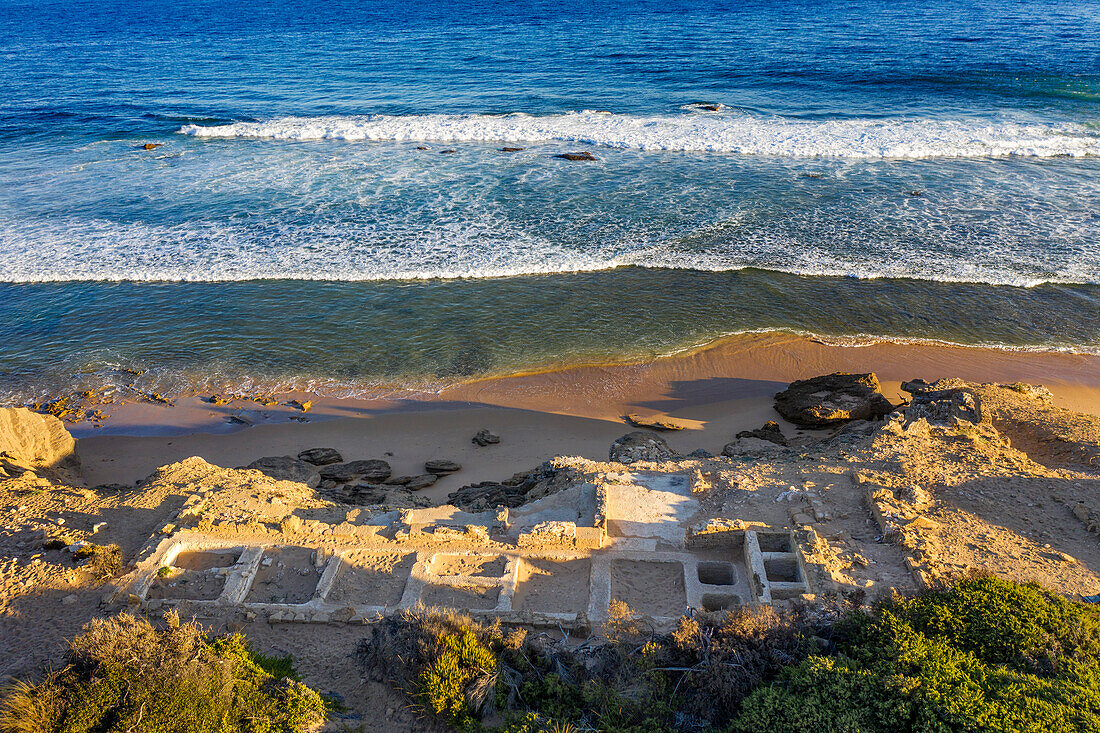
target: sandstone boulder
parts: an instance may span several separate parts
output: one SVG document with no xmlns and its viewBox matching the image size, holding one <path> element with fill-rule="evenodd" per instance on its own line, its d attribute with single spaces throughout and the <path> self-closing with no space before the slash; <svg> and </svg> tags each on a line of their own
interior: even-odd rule
<svg viewBox="0 0 1100 733">
<path fill-rule="evenodd" d="M 321 478 L 331 480 L 340 483 L 345 483 L 357 478 L 370 482 L 383 482 L 391 475 L 391 467 L 386 461 L 375 459 L 369 459 L 337 464 L 329 464 L 321 467 L 319 471 Z"/>
<path fill-rule="evenodd" d="M 749 431 L 741 431 L 736 434 L 736 439 L 750 438 L 754 438 L 785 446 L 789 444 L 776 421 L 768 421 L 760 428 Z"/>
<path fill-rule="evenodd" d="M 437 460 L 430 460 L 425 463 L 425 470 L 429 473 L 437 475 L 443 475 L 455 472 L 461 469 L 461 465 L 454 461 L 442 459 Z"/>
<path fill-rule="evenodd" d="M 301 483 L 311 488 L 316 488 L 320 483 L 321 477 L 315 467 L 308 463 L 289 456 L 273 456 L 258 459 L 244 468 L 258 471 L 274 479 Z"/>
<path fill-rule="evenodd" d="M 677 456 L 664 439 L 653 433 L 642 431 L 636 431 L 621 437 L 612 443 L 609 452 L 609 461 L 628 464 L 639 461 L 662 461 L 669 460 Z"/>
<path fill-rule="evenodd" d="M 665 431 L 676 431 L 683 430 L 685 426 L 673 420 L 653 416 L 647 417 L 632 413 L 625 416 L 625 420 L 631 425 L 637 427 Z"/>
<path fill-rule="evenodd" d="M 785 418 L 795 423 L 815 427 L 826 427 L 854 420 L 880 419 L 895 408 L 881 392 L 879 383 L 874 373 L 852 374 L 839 372 L 833 374 L 795 381 L 787 389 L 775 394 L 775 408 Z"/>
<path fill-rule="evenodd" d="M 484 447 L 493 444 L 500 444 L 500 437 L 492 433 L 487 429 L 483 429 L 478 431 L 472 439 L 472 442 L 480 447 Z"/>
<path fill-rule="evenodd" d="M 298 454 L 298 459 L 319 466 L 343 462 L 343 457 L 338 451 L 332 448 L 312 448 L 303 451 Z"/>
<path fill-rule="evenodd" d="M 910 422 L 924 418 L 928 423 L 948 426 L 954 425 L 956 420 L 976 424 L 983 422 L 980 398 L 970 389 L 958 386 L 955 382 L 941 382 L 929 383 L 923 380 L 913 380 L 901 383 L 902 389 L 912 395 L 911 403 L 905 410 L 906 419 Z M 983 418 L 988 423 L 988 418 Z"/>
<path fill-rule="evenodd" d="M 51 415 L 39 414 L 25 408 L 2 408 L 0 412 L 0 456 L 17 465 L 34 469 L 53 469 L 72 474 L 74 479 L 79 473 L 80 464 L 75 441 L 58 418 Z"/>
</svg>

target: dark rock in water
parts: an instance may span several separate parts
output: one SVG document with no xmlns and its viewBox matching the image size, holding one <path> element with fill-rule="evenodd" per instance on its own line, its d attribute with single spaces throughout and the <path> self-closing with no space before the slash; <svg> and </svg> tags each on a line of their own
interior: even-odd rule
<svg viewBox="0 0 1100 733">
<path fill-rule="evenodd" d="M 705 111 L 716 112 L 720 111 L 726 107 L 721 104 L 703 104 L 698 106 L 698 109 Z"/>
<path fill-rule="evenodd" d="M 345 483 L 355 478 L 362 478 L 367 481 L 380 482 L 389 477 L 391 473 L 390 465 L 384 461 L 376 459 L 354 461 L 346 463 L 325 465 L 320 470 L 321 478 L 330 479 L 341 483 Z"/>
<path fill-rule="evenodd" d="M 449 474 L 457 471 L 461 469 L 461 465 L 456 462 L 449 460 L 430 460 L 425 463 L 425 470 L 429 473 L 439 475 Z"/>
<path fill-rule="evenodd" d="M 418 150 L 425 151 L 432 149 L 428 146 L 416 146 L 417 151 Z"/>
<path fill-rule="evenodd" d="M 343 462 L 343 457 L 337 450 L 330 448 L 312 448 L 303 451 L 298 454 L 298 459 L 319 466 Z"/>
<path fill-rule="evenodd" d="M 472 439 L 472 442 L 480 447 L 484 447 L 493 444 L 500 444 L 500 437 L 492 433 L 488 429 L 483 429 L 478 431 Z"/>
<path fill-rule="evenodd" d="M 164 145 L 164 143 L 146 143 L 141 146 L 142 149 L 147 150 L 153 150 L 160 147 Z"/>
<path fill-rule="evenodd" d="M 756 438 L 778 444 L 778 445 L 787 446 L 788 442 L 777 423 L 773 421 L 768 421 L 760 428 L 750 431 L 742 431 L 736 434 L 736 439 L 747 438 Z"/>
<path fill-rule="evenodd" d="M 524 151 L 526 148 L 516 147 L 504 147 L 500 149 L 503 152 L 509 152 L 507 153 Z"/>
<path fill-rule="evenodd" d="M 597 159 L 594 155 L 587 151 L 558 154 L 553 157 L 573 161 L 596 161 Z"/>
<path fill-rule="evenodd" d="M 575 470 L 567 467 L 556 466 L 549 461 L 528 472 L 515 474 L 512 478 L 501 482 L 488 481 L 467 485 L 448 495 L 448 503 L 466 511 L 483 511 L 501 506 L 516 507 L 533 500 L 549 495 L 573 485 L 576 480 Z"/>
<path fill-rule="evenodd" d="M 442 154 L 448 154 L 458 152 L 454 149 L 446 149 L 444 150 L 440 150 L 439 153 Z"/>
<path fill-rule="evenodd" d="M 795 381 L 785 390 L 775 394 L 775 408 L 784 417 L 792 422 L 813 427 L 825 427 L 853 420 L 867 420 L 883 417 L 895 408 L 882 394 L 877 378 L 873 373 L 853 374 L 839 372 L 833 374 Z"/>
<path fill-rule="evenodd" d="M 683 430 L 685 426 L 672 420 L 655 417 L 644 417 L 640 415 L 631 413 L 625 416 L 625 420 L 630 424 L 636 427 L 665 431 L 676 431 Z"/>
<path fill-rule="evenodd" d="M 627 464 L 639 461 L 664 461 L 677 457 L 676 453 L 670 448 L 665 440 L 656 434 L 642 431 L 636 431 L 621 437 L 612 443 L 609 452 L 609 461 Z"/>
<path fill-rule="evenodd" d="M 316 488 L 320 483 L 321 477 L 315 467 L 305 462 L 289 456 L 278 456 L 261 458 L 249 464 L 244 469 L 257 470 L 277 480 L 293 481 L 305 484 L 311 488 Z"/>
<path fill-rule="evenodd" d="M 439 477 L 435 474 L 429 473 L 413 477 L 406 483 L 404 484 L 404 488 L 410 491 L 417 491 L 428 487 L 436 483 Z"/>
</svg>

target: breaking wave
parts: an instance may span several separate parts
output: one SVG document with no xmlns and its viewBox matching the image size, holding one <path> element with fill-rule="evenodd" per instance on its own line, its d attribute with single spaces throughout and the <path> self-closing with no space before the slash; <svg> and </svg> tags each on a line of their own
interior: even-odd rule
<svg viewBox="0 0 1100 733">
<path fill-rule="evenodd" d="M 700 112 L 692 110 L 679 115 L 639 116 L 590 111 L 538 116 L 519 113 L 498 115 L 454 114 L 285 117 L 262 122 L 243 122 L 209 126 L 190 124 L 179 128 L 182 134 L 206 138 L 244 138 L 295 141 L 319 140 L 514 143 L 565 143 L 627 150 L 705 152 L 761 156 L 812 158 L 971 158 L 1012 156 L 1035 157 L 1075 157 L 1100 156 L 1100 134 L 1083 125 L 966 119 L 954 120 L 902 118 L 823 120 L 809 120 L 749 114 L 741 111 Z"/>
</svg>

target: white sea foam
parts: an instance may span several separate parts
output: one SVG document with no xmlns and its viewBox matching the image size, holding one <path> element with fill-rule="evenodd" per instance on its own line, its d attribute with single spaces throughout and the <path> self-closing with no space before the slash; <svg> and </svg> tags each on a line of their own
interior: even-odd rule
<svg viewBox="0 0 1100 733">
<path fill-rule="evenodd" d="M 805 120 L 734 113 L 639 116 L 586 111 L 540 116 L 517 113 L 502 115 L 454 114 L 291 117 L 214 126 L 185 125 L 178 132 L 204 138 L 247 138 L 298 141 L 318 140 L 519 143 L 558 143 L 651 151 L 686 151 L 741 154 L 749 156 L 848 158 L 966 158 L 1012 156 L 1037 157 L 1083 157 L 1100 155 L 1100 134 L 1082 125 L 969 119 L 951 120 L 901 118 L 881 119 Z"/>
<path fill-rule="evenodd" d="M 495 278 L 529 275 L 603 271 L 628 266 L 722 272 L 753 268 L 798 275 L 885 279 L 905 278 L 929 281 L 1034 287 L 1048 283 L 1077 284 L 1100 283 L 1095 263 L 1058 264 L 1056 271 L 1041 273 L 1026 265 L 1026 254 L 998 259 L 982 250 L 980 265 L 969 261 L 964 253 L 944 253 L 915 261 L 885 246 L 876 258 L 869 258 L 863 246 L 842 253 L 772 233 L 748 232 L 736 245 L 701 251 L 681 248 L 674 242 L 643 242 L 628 246 L 614 243 L 581 251 L 504 225 L 475 221 L 441 225 L 412 237 L 400 227 L 314 226 L 251 229 L 241 225 L 192 223 L 171 227 L 99 220 L 10 222 L 0 221 L 0 283 L 85 281 L 220 282 L 272 279 L 335 281 L 362 281 Z"/>
</svg>

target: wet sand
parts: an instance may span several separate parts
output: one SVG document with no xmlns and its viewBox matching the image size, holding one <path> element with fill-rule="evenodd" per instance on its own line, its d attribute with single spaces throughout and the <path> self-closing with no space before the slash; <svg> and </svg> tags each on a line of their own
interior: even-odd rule
<svg viewBox="0 0 1100 733">
<path fill-rule="evenodd" d="M 457 460 L 464 468 L 421 493 L 436 501 L 469 482 L 506 479 L 555 455 L 577 455 L 605 461 L 610 441 L 633 429 L 621 419 L 627 413 L 670 416 L 685 424 L 686 430 L 664 434 L 672 447 L 685 453 L 699 447 L 716 453 L 740 430 L 755 428 L 777 416 L 772 407 L 772 395 L 793 380 L 838 371 L 877 372 L 887 396 L 898 404 L 907 396 L 898 388 L 902 379 L 956 377 L 970 381 L 1044 384 L 1054 393 L 1056 405 L 1100 415 L 1100 357 L 1054 352 L 1031 352 L 920 344 L 878 343 L 861 346 L 829 344 L 794 335 L 762 334 L 726 339 L 697 350 L 641 364 L 595 365 L 462 383 L 435 395 L 392 395 L 373 400 L 339 400 L 307 395 L 280 395 L 279 407 L 240 403 L 216 407 L 194 396 L 178 400 L 174 408 L 140 403 L 114 406 L 104 426 L 74 425 L 88 483 L 132 483 L 167 463 L 197 454 L 222 466 L 240 466 L 267 455 L 294 455 L 306 448 L 324 446 L 338 448 L 347 460 L 384 457 L 397 475 L 423 473 L 423 461 L 439 458 Z M 481 428 L 501 435 L 501 444 L 477 448 L 470 439 Z M 282 403 L 294 399 L 311 399 L 314 405 L 306 414 Z M 226 422 L 233 414 L 259 423 L 248 428 Z M 783 424 L 788 435 L 796 433 L 793 425 Z"/>
</svg>

